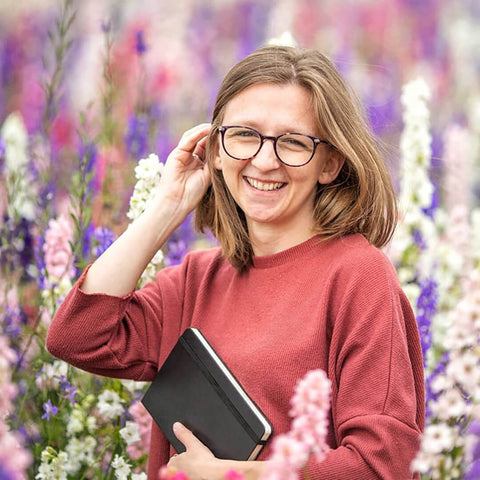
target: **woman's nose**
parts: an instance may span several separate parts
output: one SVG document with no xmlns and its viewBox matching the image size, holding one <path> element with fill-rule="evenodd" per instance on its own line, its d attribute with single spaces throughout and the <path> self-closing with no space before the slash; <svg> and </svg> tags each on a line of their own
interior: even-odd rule
<svg viewBox="0 0 480 480">
<path fill-rule="evenodd" d="M 269 139 L 265 139 L 258 153 L 252 158 L 251 163 L 253 165 L 258 169 L 264 171 L 273 170 L 279 168 L 281 165 L 281 163 L 277 156 L 275 152 L 273 140 Z"/>
</svg>

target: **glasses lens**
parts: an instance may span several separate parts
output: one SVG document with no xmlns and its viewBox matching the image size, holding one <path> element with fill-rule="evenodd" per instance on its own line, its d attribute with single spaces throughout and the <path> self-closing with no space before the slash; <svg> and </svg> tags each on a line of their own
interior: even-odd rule
<svg viewBox="0 0 480 480">
<path fill-rule="evenodd" d="M 229 127 L 224 132 L 224 149 L 228 155 L 234 158 L 244 160 L 249 159 L 256 155 L 261 145 L 261 138 L 257 132 L 247 127 Z"/>
<path fill-rule="evenodd" d="M 292 133 L 294 134 L 287 134 L 283 135 L 278 138 L 276 147 L 278 156 L 285 164 L 293 166 L 300 166 L 308 163 L 311 158 L 315 148 L 315 144 L 313 140 L 305 135 Z"/>
</svg>

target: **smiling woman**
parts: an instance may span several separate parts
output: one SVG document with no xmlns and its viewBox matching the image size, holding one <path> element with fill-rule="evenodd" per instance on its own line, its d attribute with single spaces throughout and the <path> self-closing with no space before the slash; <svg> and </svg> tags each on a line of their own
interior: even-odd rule
<svg viewBox="0 0 480 480">
<path fill-rule="evenodd" d="M 326 443 L 331 450 L 322 461 L 312 455 L 308 463 L 309 479 L 367 480 L 419 478 L 410 468 L 424 425 L 423 361 L 417 325 L 411 308 L 388 258 L 378 249 L 390 239 L 397 219 L 394 194 L 389 174 L 357 106 L 331 61 L 317 51 L 272 46 L 259 49 L 234 66 L 223 80 L 210 124 L 198 125 L 185 133 L 166 161 L 156 196 L 145 211 L 83 274 L 57 312 L 48 332 L 47 347 L 53 354 L 95 374 L 152 381 L 180 336 L 189 326 L 199 329 L 274 427 L 273 443 L 290 429 L 290 400 L 298 380 L 311 371 L 324 370 L 331 386 L 331 405 Z M 248 479 L 260 479 L 273 448 L 268 444 L 256 461 L 218 459 L 186 427 L 175 423 L 175 434 L 187 449 L 178 456 L 156 425 L 152 430 L 148 478 L 155 479 L 164 464 L 183 470 L 190 479 L 221 479 L 232 468 Z M 155 280 L 136 291 L 137 281 L 153 256 L 191 211 L 196 209 L 196 228 L 212 230 L 221 247 L 189 253 L 181 265 L 160 270 Z"/>
</svg>

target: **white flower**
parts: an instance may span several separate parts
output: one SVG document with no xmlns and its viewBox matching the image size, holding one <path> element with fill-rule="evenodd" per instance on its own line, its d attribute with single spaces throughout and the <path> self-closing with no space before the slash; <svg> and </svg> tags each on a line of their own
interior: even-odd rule
<svg viewBox="0 0 480 480">
<path fill-rule="evenodd" d="M 133 480 L 147 480 L 147 476 L 146 474 L 142 472 L 143 473 L 132 473 L 131 478 Z"/>
<path fill-rule="evenodd" d="M 124 411 L 123 402 L 119 395 L 115 392 L 111 390 L 106 390 L 99 395 L 97 405 L 100 415 L 107 419 L 111 420 L 121 415 Z"/>
<path fill-rule="evenodd" d="M 139 161 L 135 169 L 135 175 L 137 180 L 130 202 L 130 207 L 127 216 L 130 220 L 135 220 L 143 213 L 155 196 L 158 189 L 158 185 L 164 166 L 160 161 L 157 155 L 151 154 L 146 158 Z M 142 275 L 140 284 L 142 285 L 154 279 L 156 273 L 159 265 L 163 262 L 163 252 L 159 250 L 146 268 Z"/>
<path fill-rule="evenodd" d="M 5 170 L 6 186 L 8 198 L 7 208 L 9 217 L 14 219 L 15 213 L 29 220 L 33 220 L 35 216 L 35 193 L 32 188 L 31 174 L 28 167 L 28 136 L 26 128 L 22 118 L 18 112 L 14 112 L 9 115 L 1 128 L 0 133 L 5 143 Z"/>
<path fill-rule="evenodd" d="M 66 469 L 68 462 L 68 456 L 65 452 L 61 451 L 57 453 L 50 446 L 41 452 L 41 463 L 37 474 L 35 475 L 35 479 L 42 480 L 67 480 L 67 473 Z"/>
<path fill-rule="evenodd" d="M 130 445 L 140 441 L 141 440 L 139 427 L 137 423 L 131 421 L 127 421 L 125 427 L 120 430 L 119 432 L 122 438 L 123 438 L 127 445 Z"/>
<path fill-rule="evenodd" d="M 443 392 L 438 398 L 436 402 L 431 403 L 431 409 L 434 416 L 441 420 L 455 419 L 468 412 L 468 406 L 462 394 L 454 387 Z"/>
<path fill-rule="evenodd" d="M 277 37 L 271 38 L 268 42 L 269 45 L 286 46 L 296 47 L 297 43 L 294 37 L 290 31 L 286 31 Z"/>
<path fill-rule="evenodd" d="M 151 154 L 147 159 L 141 159 L 135 169 L 135 174 L 137 181 L 130 202 L 130 208 L 126 216 L 132 220 L 133 220 L 139 217 L 148 205 L 148 204 L 155 195 L 159 180 L 164 166 L 160 161 L 157 155 Z"/>
<path fill-rule="evenodd" d="M 66 427 L 68 436 L 72 436 L 79 433 L 83 431 L 84 427 L 85 415 L 76 404 L 74 408 L 69 416 L 68 422 Z"/>
<path fill-rule="evenodd" d="M 66 447 L 66 451 L 69 457 L 69 461 L 67 467 L 66 467 L 69 474 L 74 474 L 78 472 L 83 465 L 91 465 L 94 461 L 94 452 L 97 442 L 93 437 L 89 436 L 81 439 L 76 438 L 72 438 Z"/>
<path fill-rule="evenodd" d="M 438 423 L 436 424 L 431 424 L 426 426 L 422 441 L 422 451 L 428 454 L 438 454 L 444 451 L 449 451 L 453 448 L 458 437 L 454 428 L 444 423 Z"/>
<path fill-rule="evenodd" d="M 66 377 L 68 372 L 68 366 L 64 361 L 56 360 L 51 363 L 47 363 L 43 364 L 42 368 L 37 376 L 35 382 L 38 388 L 41 389 L 55 390 L 59 389 L 60 385 L 60 381 L 62 377 Z"/>
<path fill-rule="evenodd" d="M 119 480 L 127 480 L 131 472 L 131 468 L 129 464 L 119 455 L 115 455 L 115 456 L 111 464 L 115 472 L 115 478 Z"/>
<path fill-rule="evenodd" d="M 6 119 L 0 131 L 0 133 L 5 143 L 6 148 L 5 155 L 5 167 L 11 172 L 16 171 L 22 173 L 24 168 L 28 163 L 27 148 L 28 150 L 28 134 L 22 117 L 19 112 L 12 112 Z"/>
<path fill-rule="evenodd" d="M 446 369 L 447 375 L 455 381 L 461 384 L 465 388 L 467 392 L 473 387 L 479 383 L 480 379 L 480 371 L 478 363 L 478 356 L 470 351 L 459 353 L 452 355 Z"/>
</svg>

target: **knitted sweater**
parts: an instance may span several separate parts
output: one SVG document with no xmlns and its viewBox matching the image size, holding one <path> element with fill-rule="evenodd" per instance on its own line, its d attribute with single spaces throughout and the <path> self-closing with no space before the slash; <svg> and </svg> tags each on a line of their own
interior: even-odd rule
<svg viewBox="0 0 480 480">
<path fill-rule="evenodd" d="M 181 265 L 163 269 L 152 283 L 124 297 L 81 292 L 82 276 L 59 309 L 48 331 L 47 348 L 53 355 L 87 371 L 106 376 L 151 381 L 184 329 L 190 326 L 200 329 L 250 395 L 270 420 L 277 435 L 290 429 L 290 401 L 296 382 L 310 370 L 320 368 L 326 371 L 332 383 L 332 403 L 328 443 L 331 449 L 322 463 L 309 462 L 311 480 L 365 480 L 369 479 L 404 480 L 412 478 L 409 467 L 419 445 L 419 438 L 424 426 L 424 380 L 421 348 L 417 326 L 412 310 L 398 283 L 395 270 L 385 255 L 359 235 L 352 235 L 323 244 L 316 238 L 274 255 L 255 258 L 253 267 L 241 275 L 223 258 L 219 249 L 191 252 Z M 156 479 L 159 467 L 166 463 L 172 451 L 158 428 L 153 425 L 148 473 L 149 479 Z M 268 458 L 269 446 L 262 453 L 260 459 Z"/>
</svg>

